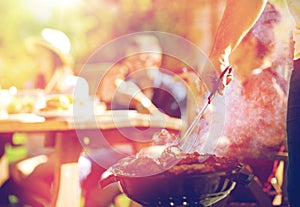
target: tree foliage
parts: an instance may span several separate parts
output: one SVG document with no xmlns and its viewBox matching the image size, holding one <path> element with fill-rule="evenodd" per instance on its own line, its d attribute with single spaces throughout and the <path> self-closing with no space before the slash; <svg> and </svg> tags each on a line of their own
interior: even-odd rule
<svg viewBox="0 0 300 207">
<path fill-rule="evenodd" d="M 72 45 L 72 49 L 71 53 L 74 57 L 77 71 L 85 61 L 95 50 L 111 40 L 122 35 L 142 31 L 159 31 L 168 32 L 179 35 L 193 42 L 197 45 L 208 48 L 210 41 L 219 19 L 222 14 L 222 10 L 225 0 L 182 0 L 178 1 L 164 0 L 51 0 L 11 0 L 9 1 L 0 1 L 0 11 L 1 15 L 0 34 L 0 85 L 4 88 L 14 85 L 21 89 L 24 85 L 24 82 L 29 79 L 35 71 L 34 66 L 34 61 L 29 55 L 24 43 L 26 38 L 34 36 L 39 36 L 42 29 L 48 27 L 59 29 L 66 33 L 70 38 Z"/>
</svg>

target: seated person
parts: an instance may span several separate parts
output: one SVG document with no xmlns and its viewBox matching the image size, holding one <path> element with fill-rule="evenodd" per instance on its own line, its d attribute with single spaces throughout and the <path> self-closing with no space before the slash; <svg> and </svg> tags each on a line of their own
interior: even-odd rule
<svg viewBox="0 0 300 207">
<path fill-rule="evenodd" d="M 155 106 L 159 108 L 162 112 L 174 117 L 180 118 L 185 113 L 186 101 L 186 91 L 184 83 L 174 78 L 171 70 L 164 70 L 160 68 L 162 61 L 162 52 L 157 38 L 150 35 L 141 35 L 135 37 L 131 44 L 126 51 L 126 57 L 120 62 L 116 64 L 104 74 L 103 78 L 100 81 L 97 94 L 100 100 L 106 103 L 108 109 L 135 109 L 141 112 L 145 112 L 145 109 L 139 101 L 133 101 L 134 93 L 138 92 L 133 90 L 133 94 L 128 94 L 131 90 L 123 91 L 118 89 L 122 81 L 129 81 L 135 84 L 145 96 L 149 98 Z"/>
<path fill-rule="evenodd" d="M 56 93 L 72 94 L 77 81 L 86 82 L 86 81 L 79 77 L 75 75 L 72 66 L 72 58 L 69 52 L 70 52 L 71 46 L 69 39 L 62 31 L 46 28 L 41 32 L 41 37 L 29 38 L 26 42 L 29 49 L 36 61 L 36 68 L 37 72 L 36 77 L 32 80 L 28 81 L 24 88 L 42 89 L 45 94 L 58 94 Z M 89 90 L 86 87 L 85 90 Z"/>
<path fill-rule="evenodd" d="M 74 98 L 80 98 L 84 100 L 88 99 L 89 90 L 87 82 L 82 78 L 75 75 L 74 74 L 71 68 L 71 63 L 69 54 L 70 46 L 69 39 L 61 31 L 49 29 L 44 29 L 42 33 L 42 38 L 29 39 L 29 45 L 36 56 L 39 69 L 36 79 L 32 82 L 28 83 L 27 87 L 31 87 L 43 89 L 45 94 L 59 94 L 74 95 Z M 12 164 L 11 171 L 11 185 L 15 186 L 12 195 L 16 193 L 19 198 L 22 205 L 34 203 L 34 206 L 41 205 L 41 203 L 50 203 L 52 196 L 51 187 L 53 182 L 54 172 L 54 166 L 58 161 L 55 152 L 51 151 L 46 153 L 43 152 L 39 152 L 40 148 L 36 149 L 28 147 L 33 151 L 29 151 L 29 158 Z M 42 146 L 48 146 L 53 147 L 55 138 L 54 134 L 36 133 L 27 134 L 28 145 L 30 146 L 31 141 L 41 140 L 43 142 Z M 23 168 L 19 167 L 22 162 L 28 161 L 29 159 L 34 166 L 32 172 L 26 173 Z M 42 155 L 46 158 L 41 162 L 39 161 Z M 77 90 L 77 85 L 80 90 L 78 94 L 74 94 Z M 62 39 L 66 44 L 62 44 Z M 67 45 L 67 49 L 63 47 Z"/>
<path fill-rule="evenodd" d="M 26 39 L 26 44 L 30 53 L 34 59 L 36 64 L 35 66 L 36 74 L 33 80 L 30 80 L 26 83 L 25 88 L 34 89 L 41 89 L 45 96 L 53 94 L 70 94 L 76 96 L 79 94 L 82 99 L 88 99 L 89 89 L 87 81 L 81 77 L 75 75 L 72 66 L 73 62 L 71 54 L 70 56 L 71 45 L 70 41 L 66 34 L 59 30 L 47 28 L 42 30 L 40 37 L 34 37 Z M 34 146 L 38 140 L 46 142 L 39 145 L 44 144 L 51 147 L 55 144 L 54 143 L 51 132 L 46 134 L 31 134 L 28 140 L 28 146 L 30 147 L 31 142 L 35 142 Z M 79 84 L 80 86 L 80 94 L 77 91 Z M 41 139 L 41 136 L 45 136 L 45 139 Z M 74 93 L 76 87 L 76 94 Z"/>
<path fill-rule="evenodd" d="M 99 84 L 97 95 L 98 94 L 100 101 L 107 103 L 107 109 L 134 109 L 142 113 L 156 113 L 145 106 L 140 99 L 133 100 L 135 96 L 140 90 L 143 94 L 143 97 L 147 97 L 161 112 L 170 116 L 180 118 L 185 116 L 186 98 L 186 91 L 185 84 L 172 76 L 171 71 L 163 71 L 160 67 L 162 59 L 162 52 L 158 40 L 154 36 L 146 35 L 138 35 L 134 37 L 131 45 L 127 50 L 127 55 L 122 62 L 116 64 L 105 73 Z M 113 203 L 116 197 L 121 193 L 116 185 L 109 186 L 105 189 L 101 189 L 98 184 L 101 175 L 106 169 L 98 164 L 97 162 L 113 164 L 115 160 L 122 158 L 122 156 L 116 158 L 113 149 L 95 149 L 84 155 L 81 156 L 79 164 L 82 172 L 86 172 L 82 179 L 82 191 L 85 198 L 85 207 L 92 207 L 97 206 L 102 207 L 106 207 Z M 121 84 L 127 84 L 123 90 Z M 128 152 L 127 150 L 126 154 L 131 154 L 135 152 Z"/>
</svg>

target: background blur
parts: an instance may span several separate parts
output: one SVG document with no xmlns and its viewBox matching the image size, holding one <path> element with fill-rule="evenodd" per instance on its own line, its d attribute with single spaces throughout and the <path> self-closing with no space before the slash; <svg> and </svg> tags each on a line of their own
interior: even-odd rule
<svg viewBox="0 0 300 207">
<path fill-rule="evenodd" d="M 61 30 L 67 34 L 71 41 L 71 54 L 74 56 L 75 72 L 79 72 L 81 68 L 91 54 L 100 47 L 106 43 L 122 35 L 140 31 L 159 31 L 168 32 L 179 35 L 191 41 L 201 48 L 204 52 L 208 52 L 211 45 L 212 39 L 223 10 L 225 0 L 183 0 L 179 1 L 163 0 L 45 0 L 17 0 L 3 1 L 0 1 L 0 11 L 1 15 L 0 26 L 0 86 L 4 89 L 14 85 L 18 88 L 23 88 L 25 83 L 35 72 L 34 61 L 25 46 L 25 40 L 30 37 L 39 36 L 42 29 L 48 27 Z M 277 30 L 277 49 L 279 53 L 288 54 L 289 39 L 291 22 L 283 0 L 272 0 L 283 14 L 282 22 Z M 172 66 L 172 60 L 163 63 L 175 68 L 181 67 L 178 65 Z M 281 59 L 281 61 L 287 61 L 287 59 Z M 112 55 L 108 52 L 107 56 Z"/>
</svg>

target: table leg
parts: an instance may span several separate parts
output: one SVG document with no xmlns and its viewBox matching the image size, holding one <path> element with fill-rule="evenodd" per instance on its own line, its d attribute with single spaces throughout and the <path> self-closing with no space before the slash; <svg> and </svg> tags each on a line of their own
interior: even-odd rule
<svg viewBox="0 0 300 207">
<path fill-rule="evenodd" d="M 9 173 L 8 160 L 6 156 L 4 156 L 5 152 L 5 147 L 7 143 L 11 144 L 12 143 L 12 139 L 13 133 L 8 133 L 4 134 L 1 134 L 0 139 L 0 188 L 4 182 L 9 178 Z"/>
<path fill-rule="evenodd" d="M 66 206 L 79 207 L 80 201 L 80 195 L 79 172 L 77 163 L 81 152 L 82 148 L 78 139 L 77 140 L 76 132 L 70 132 L 56 133 L 56 142 L 55 149 L 57 158 L 56 159 L 56 163 L 54 171 L 53 196 L 51 206 L 60 207 L 60 206 L 64 207 Z"/>
<path fill-rule="evenodd" d="M 12 139 L 13 133 L 1 133 L 0 138 L 0 159 L 5 152 L 5 146 L 7 143 L 12 144 Z"/>
</svg>

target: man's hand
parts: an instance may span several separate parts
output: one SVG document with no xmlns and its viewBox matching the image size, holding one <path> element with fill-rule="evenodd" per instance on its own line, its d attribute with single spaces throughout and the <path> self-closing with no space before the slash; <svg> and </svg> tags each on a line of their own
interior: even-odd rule
<svg viewBox="0 0 300 207">
<path fill-rule="evenodd" d="M 223 95 L 226 84 L 227 85 L 231 82 L 232 78 L 231 72 L 232 72 L 231 66 L 227 66 L 223 71 L 217 71 L 211 64 L 207 64 L 206 66 L 200 69 L 200 77 L 201 79 L 205 84 L 209 92 L 213 93 L 217 92 L 221 95 Z"/>
<path fill-rule="evenodd" d="M 214 87 L 210 94 L 208 98 L 209 104 L 211 101 L 211 100 L 217 92 L 221 95 L 223 95 L 223 92 L 225 88 L 225 86 L 229 84 L 231 80 L 231 74 L 232 70 L 231 66 L 227 66 L 222 72 L 219 77 L 216 81 L 214 85 Z"/>
</svg>

